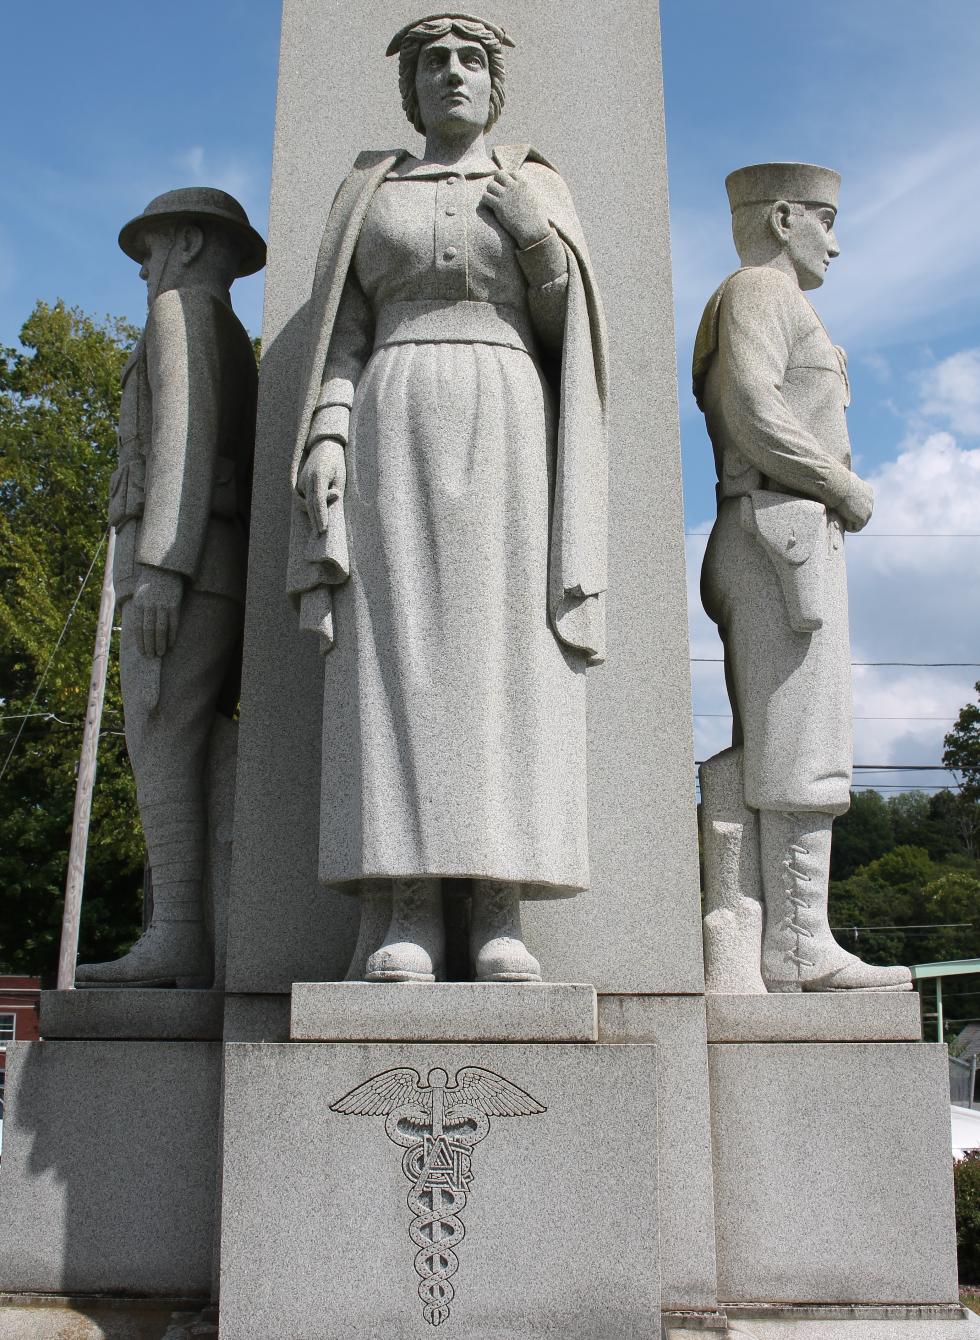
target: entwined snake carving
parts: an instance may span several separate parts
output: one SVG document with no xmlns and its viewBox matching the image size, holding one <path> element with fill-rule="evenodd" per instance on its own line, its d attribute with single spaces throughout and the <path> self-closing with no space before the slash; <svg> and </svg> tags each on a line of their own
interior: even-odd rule
<svg viewBox="0 0 980 1340">
<path fill-rule="evenodd" d="M 414 1265 L 420 1279 L 418 1290 L 425 1320 L 436 1327 L 448 1318 L 455 1291 L 450 1279 L 457 1271 L 460 1263 L 454 1250 L 465 1234 L 460 1215 L 472 1180 L 470 1151 L 490 1133 L 490 1116 L 523 1116 L 546 1112 L 546 1107 L 498 1074 L 482 1067 L 470 1066 L 458 1070 L 454 1084 L 449 1084 L 446 1070 L 430 1069 L 426 1085 L 415 1069 L 395 1068 L 376 1075 L 331 1105 L 331 1110 L 345 1115 L 384 1116 L 387 1136 L 404 1150 L 401 1167 L 412 1186 L 406 1201 L 414 1216 L 408 1232 L 417 1249 Z"/>
</svg>

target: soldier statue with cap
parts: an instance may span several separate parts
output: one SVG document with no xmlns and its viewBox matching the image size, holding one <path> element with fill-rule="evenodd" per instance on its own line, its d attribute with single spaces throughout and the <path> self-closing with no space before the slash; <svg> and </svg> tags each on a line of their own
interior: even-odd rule
<svg viewBox="0 0 980 1340">
<path fill-rule="evenodd" d="M 113 579 L 121 612 L 120 670 L 127 746 L 133 767 L 153 886 L 152 920 L 136 944 L 117 961 L 78 966 L 78 984 L 132 986 L 211 986 L 214 959 L 204 909 L 207 820 L 206 784 L 209 743 L 218 713 L 232 714 L 238 698 L 257 381 L 252 342 L 231 308 L 230 287 L 235 279 L 259 271 L 265 263 L 265 245 L 236 199 L 218 189 L 195 187 L 165 192 L 120 231 L 120 248 L 138 263 L 149 294 L 145 332 L 124 370 L 119 432 L 119 465 L 112 478 L 109 517 L 117 532 Z"/>
<path fill-rule="evenodd" d="M 706 871 L 705 947 L 709 991 L 776 992 L 911 989 L 908 969 L 867 965 L 836 943 L 827 921 L 832 821 L 848 809 L 852 767 L 849 645 L 844 533 L 864 528 L 874 507 L 871 487 L 853 471 L 844 410 L 850 400 L 845 355 L 832 342 L 805 294 L 821 285 L 830 261 L 840 253 L 834 231 L 840 176 L 829 169 L 795 162 L 744 167 L 726 178 L 740 267 L 711 297 L 701 321 L 694 351 L 694 394 L 705 416 L 717 468 L 718 515 L 707 546 L 702 575 L 702 599 L 724 642 L 726 677 L 734 715 L 733 746 L 702 765 L 702 825 Z"/>
</svg>

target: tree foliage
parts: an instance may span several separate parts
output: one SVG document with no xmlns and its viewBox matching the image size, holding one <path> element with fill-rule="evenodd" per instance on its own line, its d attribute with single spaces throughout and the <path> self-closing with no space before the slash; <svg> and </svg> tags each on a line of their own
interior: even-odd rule
<svg viewBox="0 0 980 1340">
<path fill-rule="evenodd" d="M 139 332 L 119 320 L 96 321 L 67 306 L 38 304 L 21 331 L 21 348 L 0 351 L 0 749 L 0 971 L 51 975 L 56 962 L 78 758 L 86 703 L 103 566 L 100 545 L 105 535 L 108 479 L 115 465 L 120 371 Z M 139 923 L 143 847 L 123 735 L 115 640 L 107 689 L 90 835 L 81 941 L 82 958 L 112 957 L 126 947 Z M 77 607 L 59 646 L 58 640 L 76 597 Z"/>
<path fill-rule="evenodd" d="M 969 1150 L 954 1165 L 954 1175 L 958 1276 L 962 1285 L 976 1286 L 980 1281 L 980 1150 Z"/>
<path fill-rule="evenodd" d="M 980 828 L 980 705 L 971 702 L 962 708 L 952 731 L 945 736 L 942 760 L 945 766 L 959 773 L 959 788 L 956 810 L 964 842 L 972 855 L 976 854 Z M 975 686 L 975 690 L 980 696 L 980 681 Z"/>
</svg>

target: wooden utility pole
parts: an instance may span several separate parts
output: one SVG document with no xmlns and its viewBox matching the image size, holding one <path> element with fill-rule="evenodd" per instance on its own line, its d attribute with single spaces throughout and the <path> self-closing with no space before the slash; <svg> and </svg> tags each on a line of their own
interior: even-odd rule
<svg viewBox="0 0 980 1340">
<path fill-rule="evenodd" d="M 57 989 L 66 990 L 74 987 L 87 842 L 97 765 L 97 754 L 110 650 L 115 599 L 112 573 L 116 531 L 109 527 L 104 574 L 98 615 L 92 668 L 77 780 L 58 966 Z"/>
</svg>

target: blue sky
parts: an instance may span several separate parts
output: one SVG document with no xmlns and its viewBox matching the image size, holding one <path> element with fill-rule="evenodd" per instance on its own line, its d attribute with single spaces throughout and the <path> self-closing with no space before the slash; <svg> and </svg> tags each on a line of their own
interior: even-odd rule
<svg viewBox="0 0 980 1340">
<path fill-rule="evenodd" d="M 784 157 L 828 163 L 844 175 L 838 231 L 842 252 L 815 302 L 834 338 L 849 351 L 853 398 L 850 422 L 857 466 L 877 485 L 879 504 L 869 530 L 848 545 L 855 661 L 980 661 L 980 539 L 891 539 L 891 534 L 980 534 L 980 13 L 974 0 L 923 5 L 912 0 L 827 0 L 817 8 L 762 0 L 663 0 L 662 10 L 687 529 L 705 531 L 713 511 L 710 449 L 687 386 L 690 349 L 702 303 L 734 264 L 723 178 L 734 166 Z M 0 148 L 0 342 L 11 344 L 36 299 L 62 297 L 88 311 L 142 318 L 145 300 L 132 265 L 116 248 L 118 226 L 158 191 L 200 180 L 236 193 L 264 232 L 273 128 L 279 6 L 276 0 L 174 0 L 166 6 L 50 0 L 9 6 L 4 16 L 3 81 L 9 131 Z M 855 668 L 856 755 L 858 763 L 938 762 L 942 737 L 980 669 Z M 697 752 L 702 757 L 725 744 L 727 705 L 717 664 L 694 667 Z M 697 571 L 703 540 L 689 538 L 692 655 L 718 656 L 717 638 L 696 604 Z M 261 324 L 261 277 L 236 285 L 237 309 L 254 332 Z M 871 780 L 894 785 L 940 778 L 880 775 Z"/>
</svg>

